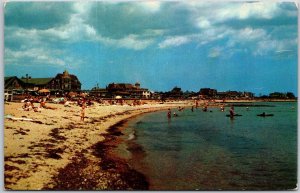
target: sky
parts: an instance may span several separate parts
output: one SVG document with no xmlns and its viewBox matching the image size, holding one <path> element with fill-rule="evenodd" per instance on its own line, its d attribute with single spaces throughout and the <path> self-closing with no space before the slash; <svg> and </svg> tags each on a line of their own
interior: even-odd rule
<svg viewBox="0 0 300 193">
<path fill-rule="evenodd" d="M 282 92 L 292 92 L 297 95 L 298 37 L 298 8 L 294 2 L 266 2 L 244 1 L 240 2 L 162 1 L 150 0 L 146 1 L 122 1 L 24 2 L 8 2 L 5 7 L 4 14 L 4 76 L 24 76 L 28 73 L 32 78 L 53 77 L 66 70 L 78 77 L 82 84 L 82 89 L 91 89 L 98 83 L 100 87 L 104 88 L 110 83 L 132 83 L 139 82 L 141 86 L 152 91 L 168 91 L 176 86 L 184 90 L 199 92 L 200 88 L 212 88 L 222 91 L 232 90 L 253 92 L 257 95 L 266 94 L 277 91 Z"/>
</svg>

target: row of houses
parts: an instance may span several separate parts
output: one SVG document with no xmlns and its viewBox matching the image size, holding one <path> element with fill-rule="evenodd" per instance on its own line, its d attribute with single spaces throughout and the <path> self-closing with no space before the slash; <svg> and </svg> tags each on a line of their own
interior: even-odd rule
<svg viewBox="0 0 300 193">
<path fill-rule="evenodd" d="M 141 88 L 139 83 L 132 84 L 124 83 L 112 83 L 104 88 L 100 88 L 97 86 L 92 89 L 89 93 L 90 97 L 91 96 L 106 98 L 129 98 L 162 99 L 162 100 L 167 99 L 185 99 L 189 98 L 212 99 L 250 99 L 254 98 L 254 94 L 250 92 L 243 92 L 233 91 L 219 92 L 215 89 L 205 88 L 201 88 L 199 92 L 183 92 L 180 87 L 175 86 L 172 90 L 165 92 L 151 92 L 145 88 Z"/>
<path fill-rule="evenodd" d="M 207 88 L 202 88 L 198 91 L 200 92 L 187 91 L 183 92 L 180 88 L 176 86 L 170 91 L 157 93 L 164 99 L 253 99 L 254 97 L 254 93 L 248 92 L 231 91 L 219 92 L 215 89 Z"/>
<path fill-rule="evenodd" d="M 239 99 L 243 98 L 246 99 L 250 99 L 254 98 L 254 93 L 250 92 L 245 92 L 247 91 L 242 92 L 236 91 L 231 91 L 219 92 L 215 89 L 207 88 L 201 88 L 199 92 L 199 97 L 205 99 L 213 98 L 216 99 Z"/>
<path fill-rule="evenodd" d="M 241 98 L 250 99 L 254 97 L 254 94 L 250 92 L 243 92 L 233 91 L 219 92 L 215 89 L 207 88 L 201 88 L 199 92 L 182 92 L 181 88 L 175 86 L 171 91 L 167 92 L 151 92 L 146 88 L 141 88 L 140 82 L 139 84 L 138 82 L 134 84 L 124 83 L 111 83 L 105 88 L 99 88 L 98 85 L 88 92 L 90 96 L 105 98 L 135 98 L 139 99 L 143 98 L 148 99 L 150 98 L 155 99 L 164 99 L 168 98 L 173 99 L 193 98 L 210 99 L 237 99 Z M 45 78 L 32 78 L 28 76 L 19 78 L 15 76 L 5 77 L 5 91 L 16 91 L 20 90 L 31 91 L 39 91 L 47 89 L 50 92 L 55 92 L 59 91 L 66 92 L 77 91 L 77 92 L 81 91 L 81 83 L 78 78 L 66 70 L 62 73 L 58 73 L 55 77 Z"/>
<path fill-rule="evenodd" d="M 152 93 L 146 88 L 141 88 L 139 83 L 138 82 L 133 85 L 134 84 L 124 83 L 111 83 L 105 88 L 99 88 L 99 86 L 98 85 L 92 89 L 89 93 L 90 97 L 91 96 L 106 98 L 143 98 L 147 99 L 151 97 L 152 95 Z"/>
<path fill-rule="evenodd" d="M 55 77 L 43 78 L 32 78 L 26 74 L 26 77 L 24 77 L 18 78 L 17 76 L 5 77 L 4 82 L 4 86 L 5 90 L 12 90 L 19 91 L 17 90 L 34 91 L 38 91 L 43 89 L 47 89 L 50 91 L 80 91 L 81 89 L 81 83 L 77 77 L 77 76 L 71 74 L 66 70 L 62 73 L 58 73 Z"/>
</svg>

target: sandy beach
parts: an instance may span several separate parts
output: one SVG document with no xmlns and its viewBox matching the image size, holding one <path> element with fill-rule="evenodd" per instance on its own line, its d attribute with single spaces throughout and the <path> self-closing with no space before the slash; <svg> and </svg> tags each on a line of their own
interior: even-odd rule
<svg viewBox="0 0 300 193">
<path fill-rule="evenodd" d="M 122 190 L 139 189 L 147 189 L 147 185 L 142 176 L 129 168 L 126 163 L 122 163 L 122 160 L 115 160 L 107 154 L 107 147 L 103 144 L 104 140 L 114 143 L 118 134 L 113 126 L 131 117 L 144 113 L 182 106 L 188 106 L 194 103 L 186 101 L 184 102 L 158 104 L 146 104 L 137 106 L 105 105 L 96 104 L 86 109 L 86 117 L 84 122 L 80 121 L 80 107 L 75 105 L 69 107 L 59 104 L 46 104 L 57 109 L 42 109 L 41 112 L 25 111 L 22 108 L 22 103 L 5 103 L 4 137 L 5 175 L 5 189 L 10 190 L 78 190 L 82 189 L 89 190 L 96 189 L 109 190 L 124 189 Z M 35 106 L 39 106 L 36 102 Z"/>
</svg>

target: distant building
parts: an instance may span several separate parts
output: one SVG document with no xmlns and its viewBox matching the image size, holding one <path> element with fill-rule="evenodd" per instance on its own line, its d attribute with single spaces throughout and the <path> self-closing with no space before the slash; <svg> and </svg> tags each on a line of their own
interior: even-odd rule
<svg viewBox="0 0 300 193">
<path fill-rule="evenodd" d="M 243 97 L 246 98 L 250 99 L 254 98 L 254 93 L 250 92 L 243 92 Z"/>
<path fill-rule="evenodd" d="M 227 98 L 236 99 L 241 97 L 242 93 L 237 91 L 228 91 L 227 90 L 226 95 Z"/>
<path fill-rule="evenodd" d="M 15 76 L 10 76 L 12 77 L 5 77 L 4 80 L 4 89 L 11 89 L 9 90 L 18 89 L 24 89 L 26 85 L 25 84 L 22 80 Z"/>
<path fill-rule="evenodd" d="M 42 89 L 48 89 L 51 84 L 50 83 L 51 80 L 53 80 L 53 78 L 23 78 L 22 76 L 21 80 L 25 83 L 25 88 L 23 89 L 33 90 L 37 90 L 35 91 Z"/>
<path fill-rule="evenodd" d="M 81 83 L 77 77 L 78 76 L 72 75 L 74 74 L 69 74 L 68 71 L 65 70 L 62 74 L 57 74 L 55 78 L 50 82 L 49 88 L 52 89 L 56 89 L 67 90 L 74 91 L 81 90 Z"/>
<path fill-rule="evenodd" d="M 92 88 L 90 92 L 89 93 L 90 96 L 100 97 L 104 98 L 109 97 L 108 92 L 106 88 L 100 88 L 98 84 L 93 88 Z"/>
<path fill-rule="evenodd" d="M 151 94 L 151 93 L 148 89 L 144 88 L 140 88 L 140 83 L 137 83 L 134 85 L 127 83 L 110 83 L 106 88 L 109 95 L 110 95 L 113 97 L 121 96 L 123 98 L 150 98 Z"/>
<path fill-rule="evenodd" d="M 225 99 L 227 97 L 227 93 L 225 92 L 217 92 L 217 98 L 220 99 Z"/>
<path fill-rule="evenodd" d="M 55 77 L 45 78 L 32 78 L 27 75 L 23 77 L 20 79 L 15 76 L 11 77 L 5 77 L 5 89 L 12 89 L 37 90 L 45 89 L 54 90 L 73 91 L 77 91 L 81 89 L 81 84 L 77 76 L 70 74 L 65 70 L 62 74 L 58 73 Z"/>
</svg>

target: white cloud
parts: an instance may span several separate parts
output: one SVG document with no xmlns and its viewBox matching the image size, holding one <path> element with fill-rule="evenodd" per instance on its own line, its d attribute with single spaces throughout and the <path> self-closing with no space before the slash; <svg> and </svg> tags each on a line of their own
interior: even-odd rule
<svg viewBox="0 0 300 193">
<path fill-rule="evenodd" d="M 98 35 L 96 39 L 95 40 L 106 45 L 116 47 L 130 49 L 137 50 L 141 50 L 146 48 L 152 44 L 153 44 L 154 40 L 150 38 L 148 39 L 139 39 L 137 35 L 130 35 L 126 37 L 119 39 L 113 39 L 105 37 Z"/>
<path fill-rule="evenodd" d="M 247 27 L 247 28 L 242 29 L 238 31 L 236 38 L 240 40 L 238 41 L 247 41 L 258 40 L 262 40 L 268 38 L 268 36 L 265 30 L 261 29 L 255 29 Z"/>
<path fill-rule="evenodd" d="M 175 37 L 169 37 L 163 41 L 164 42 L 159 43 L 159 48 L 164 48 L 180 46 L 180 45 L 185 44 L 191 41 L 190 37 L 186 36 L 177 36 Z"/>
<path fill-rule="evenodd" d="M 208 57 L 212 58 L 216 58 L 220 56 L 223 49 L 224 48 L 218 47 L 214 47 L 216 48 L 211 49 L 209 53 Z"/>
<path fill-rule="evenodd" d="M 230 19 L 234 19 L 234 18 L 243 20 L 249 18 L 261 18 L 270 19 L 276 15 L 279 9 L 276 2 L 257 2 L 249 3 L 243 2 L 245 3 L 241 3 L 235 2 L 237 3 L 231 3 L 224 6 L 226 7 L 218 7 L 217 11 L 215 12 L 216 14 L 214 17 L 216 21 L 225 21 Z"/>
<path fill-rule="evenodd" d="M 210 21 L 202 17 L 197 19 L 198 20 L 196 25 L 200 28 L 205 28 L 203 29 L 211 27 Z"/>
<path fill-rule="evenodd" d="M 146 11 L 152 12 L 156 12 L 160 10 L 161 5 L 161 1 L 157 0 L 150 0 L 146 1 L 138 2 L 138 6 L 139 5 Z"/>
<path fill-rule="evenodd" d="M 66 65 L 65 61 L 57 57 L 57 54 L 55 50 L 47 50 L 35 48 L 31 48 L 33 49 L 21 50 L 16 51 L 9 49 L 5 49 L 5 63 L 8 64 L 30 65 L 37 64 L 50 64 L 54 65 L 65 66 Z"/>
<path fill-rule="evenodd" d="M 160 25 L 155 24 L 161 20 L 155 21 L 145 20 L 151 23 L 150 27 L 146 27 L 141 23 L 136 24 L 138 29 L 142 29 L 140 33 L 134 34 L 130 31 L 125 35 L 118 37 L 108 37 L 101 33 L 94 24 L 89 24 L 87 21 L 91 18 L 90 12 L 96 2 L 73 2 L 73 11 L 68 20 L 64 25 L 55 25 L 50 28 L 41 29 L 21 28 L 6 26 L 5 31 L 5 42 L 16 42 L 20 45 L 19 51 L 13 51 L 14 49 L 10 49 L 5 53 L 6 61 L 12 61 L 26 57 L 31 58 L 35 61 L 44 62 L 59 65 L 65 65 L 65 60 L 59 59 L 62 54 L 56 53 L 49 53 L 48 49 L 61 49 L 55 44 L 88 41 L 93 41 L 102 44 L 114 47 L 136 50 L 143 50 L 156 43 L 160 39 L 164 39 L 157 44 L 160 49 L 180 46 L 192 42 L 196 42 L 201 46 L 224 39 L 228 39 L 225 45 L 228 49 L 238 45 L 244 46 L 248 44 L 253 53 L 257 55 L 280 49 L 290 49 L 293 40 L 278 40 L 270 35 L 265 29 L 256 27 L 236 28 L 230 24 L 221 23 L 235 18 L 237 22 L 243 22 L 249 18 L 259 18 L 270 19 L 280 12 L 280 8 L 277 3 L 271 2 L 257 2 L 251 3 L 231 2 L 221 3 L 215 2 L 211 3 L 205 2 L 200 2 L 195 0 L 178 2 L 168 6 L 161 6 L 165 2 L 153 0 L 152 1 L 130 2 L 133 4 L 125 7 L 133 11 L 139 10 L 137 16 L 143 17 L 144 11 L 147 16 L 163 12 L 165 8 L 170 15 L 164 19 L 165 23 L 174 17 L 178 10 L 190 11 L 185 15 L 189 21 L 185 23 L 185 26 L 178 26 L 169 25 L 169 27 L 164 28 Z M 220 49 L 215 49 L 210 52 L 209 57 L 217 57 L 220 53 Z M 105 4 L 116 4 L 121 2 L 102 1 Z M 39 55 L 34 54 L 33 50 L 41 54 Z M 182 29 L 188 28 L 187 31 Z M 127 25 L 120 25 L 126 27 Z"/>
<path fill-rule="evenodd" d="M 296 52 L 295 48 L 297 48 L 297 39 L 287 39 L 281 40 L 269 39 L 267 40 L 258 42 L 257 45 L 257 49 L 252 53 L 255 55 L 265 55 L 270 53 L 277 54 L 283 50 L 285 50 L 283 51 L 289 50 L 289 52 Z"/>
</svg>

